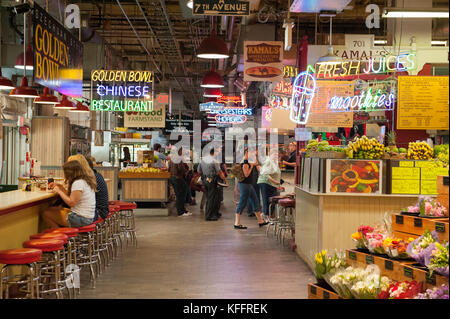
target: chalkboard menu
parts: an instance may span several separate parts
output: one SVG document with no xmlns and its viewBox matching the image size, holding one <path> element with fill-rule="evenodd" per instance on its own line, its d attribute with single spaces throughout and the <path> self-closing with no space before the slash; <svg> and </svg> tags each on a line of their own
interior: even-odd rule
<svg viewBox="0 0 450 319">
<path fill-rule="evenodd" d="M 398 76 L 398 83 L 397 129 L 439 130 L 449 130 L 449 76 Z"/>
<path fill-rule="evenodd" d="M 398 194 L 432 195 L 437 195 L 437 176 L 442 175 L 448 175 L 449 171 L 445 168 L 440 168 L 436 167 L 433 161 L 402 161 L 390 160 L 390 188 L 387 193 Z"/>
</svg>

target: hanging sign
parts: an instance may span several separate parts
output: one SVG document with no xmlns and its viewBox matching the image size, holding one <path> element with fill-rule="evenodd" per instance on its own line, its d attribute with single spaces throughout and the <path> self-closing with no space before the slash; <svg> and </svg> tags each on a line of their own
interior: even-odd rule
<svg viewBox="0 0 450 319">
<path fill-rule="evenodd" d="M 176 117 L 172 119 L 167 119 L 165 125 L 165 134 L 169 134 L 173 132 L 174 131 L 180 130 L 189 132 L 189 134 L 193 134 L 194 130 L 193 125 L 193 121 L 191 118 L 185 117 L 181 118 L 181 122 L 178 117 Z"/>
<path fill-rule="evenodd" d="M 200 15 L 219 16 L 223 15 L 228 16 L 249 16 L 250 12 L 250 1 L 226 0 L 193 0 L 193 6 L 192 11 L 193 15 Z"/>
<path fill-rule="evenodd" d="M 312 132 L 311 128 L 295 128 L 294 133 L 295 131 L 295 141 L 308 141 L 312 139 Z"/>
<path fill-rule="evenodd" d="M 221 110 L 211 111 L 208 113 L 223 115 L 239 115 L 252 116 L 253 114 L 253 109 L 249 108 L 224 108 Z"/>
<path fill-rule="evenodd" d="M 165 110 L 165 106 L 155 107 L 152 111 L 134 112 L 126 112 L 124 115 L 124 127 L 143 127 L 160 128 L 164 128 L 166 123 Z"/>
<path fill-rule="evenodd" d="M 216 122 L 219 124 L 241 124 L 246 122 L 247 120 L 247 116 L 245 115 L 227 115 L 217 114 L 215 117 Z"/>
<path fill-rule="evenodd" d="M 35 82 L 70 97 L 82 97 L 83 67 L 83 44 L 75 37 L 61 24 L 35 2 L 32 17 L 34 34 L 33 38 L 34 56 L 34 63 L 33 74 Z"/>
<path fill-rule="evenodd" d="M 244 104 L 242 98 L 242 96 L 226 96 L 222 95 L 222 96 L 217 98 L 215 102 L 220 103 L 226 106 L 243 106 Z"/>
<path fill-rule="evenodd" d="M 210 111 L 212 112 L 222 110 L 224 107 L 224 105 L 220 103 L 214 102 L 208 102 L 206 103 L 201 103 L 199 106 L 200 111 Z"/>
<path fill-rule="evenodd" d="M 316 91 L 316 82 L 314 74 L 315 70 L 311 67 L 309 65 L 307 71 L 300 73 L 295 79 L 293 83 L 293 90 L 291 103 L 290 110 L 290 120 L 295 123 L 300 124 L 306 124 L 310 113 L 311 105 L 313 101 Z"/>
<path fill-rule="evenodd" d="M 398 76 L 398 95 L 397 118 L 397 129 L 432 130 L 449 130 L 449 76 Z"/>
<path fill-rule="evenodd" d="M 283 69 L 283 77 L 286 78 L 295 78 L 298 74 L 299 72 L 297 67 L 291 66 L 284 66 Z"/>
<path fill-rule="evenodd" d="M 244 41 L 244 81 L 268 81 L 272 82 L 281 81 L 283 78 L 283 42 L 277 41 Z"/>
</svg>

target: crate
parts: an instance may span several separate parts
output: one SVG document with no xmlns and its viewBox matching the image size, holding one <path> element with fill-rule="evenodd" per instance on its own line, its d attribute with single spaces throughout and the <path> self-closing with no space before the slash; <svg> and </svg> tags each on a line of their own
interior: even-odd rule
<svg viewBox="0 0 450 319">
<path fill-rule="evenodd" d="M 449 241 L 449 219 L 447 218 L 432 219 L 398 214 L 392 214 L 392 230 L 395 232 L 399 232 L 416 235 L 416 237 L 420 236 L 427 230 L 431 231 L 436 230 L 440 240 L 442 241 L 444 240 Z"/>
<path fill-rule="evenodd" d="M 449 216 L 449 177 L 447 176 L 438 176 L 437 179 L 437 191 L 438 195 L 436 199 L 441 204 L 446 207 L 447 211 L 446 216 Z"/>
<path fill-rule="evenodd" d="M 424 289 L 430 289 L 441 286 L 443 284 L 448 284 L 449 282 L 448 278 L 444 276 L 434 273 L 431 275 L 429 274 L 429 270 L 418 268 L 412 264 L 403 264 L 399 276 L 396 278 L 391 278 L 398 281 L 408 281 L 415 280 L 419 282 L 423 282 Z"/>
<path fill-rule="evenodd" d="M 308 299 L 344 299 L 341 297 L 329 287 L 326 285 L 327 287 L 321 284 L 317 283 L 315 284 L 308 284 Z"/>
</svg>

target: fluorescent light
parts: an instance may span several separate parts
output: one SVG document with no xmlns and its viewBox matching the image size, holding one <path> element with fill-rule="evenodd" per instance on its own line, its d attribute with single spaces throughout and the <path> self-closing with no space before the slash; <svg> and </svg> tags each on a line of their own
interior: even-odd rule
<svg viewBox="0 0 450 319">
<path fill-rule="evenodd" d="M 383 11 L 382 17 L 387 18 L 449 18 L 449 12 L 445 10 L 439 9 L 421 9 L 409 10 L 394 8 L 388 8 Z"/>
<path fill-rule="evenodd" d="M 384 45 L 387 44 L 387 40 L 374 40 L 374 44 Z"/>
<path fill-rule="evenodd" d="M 188 0 L 187 3 L 187 7 L 191 9 L 193 8 L 193 0 Z"/>
<path fill-rule="evenodd" d="M 433 40 L 435 41 L 431 41 L 431 45 L 435 45 L 440 46 L 438 45 L 442 46 L 446 46 L 447 45 L 447 41 L 443 41 Z"/>
</svg>

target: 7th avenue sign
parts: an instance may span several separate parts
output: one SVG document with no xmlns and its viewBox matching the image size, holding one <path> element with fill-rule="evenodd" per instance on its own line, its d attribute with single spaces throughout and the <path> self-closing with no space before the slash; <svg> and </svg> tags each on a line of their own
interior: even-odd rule
<svg viewBox="0 0 450 319">
<path fill-rule="evenodd" d="M 214 15 L 218 16 L 222 15 L 235 16 L 248 16 L 250 13 L 250 5 L 249 1 L 229 0 L 193 0 L 193 6 L 192 11 L 194 15 Z"/>
</svg>

